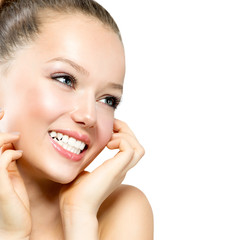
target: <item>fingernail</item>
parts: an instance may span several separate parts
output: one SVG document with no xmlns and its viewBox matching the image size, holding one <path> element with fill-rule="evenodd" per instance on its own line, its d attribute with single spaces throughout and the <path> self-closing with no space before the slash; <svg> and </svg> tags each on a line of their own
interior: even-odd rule
<svg viewBox="0 0 232 240">
<path fill-rule="evenodd" d="M 23 153 L 23 150 L 16 150 L 17 152 L 22 153 Z"/>
<path fill-rule="evenodd" d="M 11 132 L 11 134 L 16 135 L 20 135 L 20 132 Z"/>
</svg>

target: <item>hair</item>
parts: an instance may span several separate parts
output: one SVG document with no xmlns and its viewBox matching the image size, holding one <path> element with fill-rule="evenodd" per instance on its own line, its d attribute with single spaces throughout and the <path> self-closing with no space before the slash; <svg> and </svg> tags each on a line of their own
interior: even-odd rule
<svg viewBox="0 0 232 240">
<path fill-rule="evenodd" d="M 106 26 L 113 30 L 119 37 L 121 41 L 120 31 L 116 23 L 108 11 L 99 4 L 93 0 L 0 0 L 0 64 L 6 63 L 8 61 L 13 58 L 15 52 L 19 49 L 33 41 L 40 32 L 45 19 L 52 19 L 51 13 L 49 18 L 48 12 L 53 13 L 64 14 L 82 13 L 88 16 L 96 18 Z"/>
</svg>

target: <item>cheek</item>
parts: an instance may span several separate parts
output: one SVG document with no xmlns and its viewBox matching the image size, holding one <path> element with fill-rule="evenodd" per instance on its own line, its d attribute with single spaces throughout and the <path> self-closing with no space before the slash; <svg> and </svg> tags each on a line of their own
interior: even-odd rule
<svg viewBox="0 0 232 240">
<path fill-rule="evenodd" d="M 39 129 L 45 124 L 44 128 L 48 128 L 50 124 L 62 114 L 65 108 L 65 105 L 60 96 L 56 91 L 52 90 L 46 86 L 36 86 L 34 87 L 30 87 L 23 89 L 18 88 L 17 90 L 11 92 L 5 104 L 6 113 L 4 117 L 5 125 L 5 131 L 19 131 L 23 133 L 31 131 L 34 132 Z"/>
<path fill-rule="evenodd" d="M 46 121 L 46 122 L 50 122 L 57 118 L 62 111 L 62 109 L 64 105 L 61 100 L 60 96 L 58 96 L 53 92 L 46 89 L 36 89 L 36 88 L 27 92 L 25 95 L 25 102 L 22 104 L 25 105 L 25 106 L 28 116 L 32 118 L 33 119 L 42 119 Z"/>
<path fill-rule="evenodd" d="M 101 114 L 99 114 L 98 121 L 98 138 L 99 144 L 105 147 L 107 143 L 108 143 L 111 138 L 113 130 L 114 116 L 113 112 L 109 111 L 107 112 L 101 112 Z"/>
</svg>

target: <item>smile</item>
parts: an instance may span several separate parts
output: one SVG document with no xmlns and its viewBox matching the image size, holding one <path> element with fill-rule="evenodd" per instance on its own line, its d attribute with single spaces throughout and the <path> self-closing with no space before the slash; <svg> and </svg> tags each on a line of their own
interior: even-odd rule
<svg viewBox="0 0 232 240">
<path fill-rule="evenodd" d="M 54 131 L 53 131 L 48 134 L 53 138 L 54 142 L 55 141 L 61 146 L 65 149 L 73 153 L 78 154 L 79 154 L 85 149 L 86 145 L 84 142 L 77 140 L 74 138 L 67 135 L 63 135 L 62 133 L 58 133 Z"/>
<path fill-rule="evenodd" d="M 75 161 L 79 161 L 84 155 L 85 150 L 87 150 L 88 146 L 84 141 L 86 140 L 85 137 L 79 136 L 76 137 L 81 139 L 77 139 L 72 135 L 77 135 L 76 133 L 69 131 L 65 131 L 61 130 L 63 133 L 54 130 L 49 132 L 50 138 L 51 136 L 51 141 L 53 146 L 59 153 L 65 157 Z M 80 140 L 84 139 L 83 140 L 83 141 Z"/>
</svg>

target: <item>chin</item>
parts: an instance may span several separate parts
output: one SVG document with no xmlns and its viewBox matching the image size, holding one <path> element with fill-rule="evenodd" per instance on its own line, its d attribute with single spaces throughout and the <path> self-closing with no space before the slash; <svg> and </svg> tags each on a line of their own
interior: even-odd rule
<svg viewBox="0 0 232 240">
<path fill-rule="evenodd" d="M 48 176 L 48 178 L 47 179 L 53 182 L 64 185 L 67 184 L 71 183 L 77 176 L 77 175 L 73 177 L 72 176 L 68 176 L 62 175 L 63 176 L 59 175 L 55 175 L 57 176 Z"/>
<path fill-rule="evenodd" d="M 81 170 L 80 166 L 70 166 L 67 164 L 52 163 L 42 164 L 34 164 L 30 162 L 26 161 L 25 157 L 24 159 L 19 159 L 18 163 L 21 171 L 20 171 L 25 177 L 26 175 L 30 178 L 35 180 L 33 181 L 40 181 L 44 182 L 48 181 L 60 184 L 66 184 L 70 183 L 78 176 L 81 171 Z"/>
<path fill-rule="evenodd" d="M 47 168 L 46 172 L 43 173 L 45 179 L 52 181 L 56 183 L 62 184 L 66 184 L 70 183 L 74 180 L 75 180 L 77 176 L 78 176 L 81 171 L 78 169 L 66 169 L 62 168 L 56 169 L 53 168 L 52 171 L 50 168 L 50 172 Z"/>
</svg>

